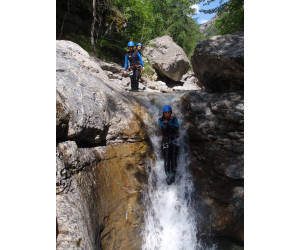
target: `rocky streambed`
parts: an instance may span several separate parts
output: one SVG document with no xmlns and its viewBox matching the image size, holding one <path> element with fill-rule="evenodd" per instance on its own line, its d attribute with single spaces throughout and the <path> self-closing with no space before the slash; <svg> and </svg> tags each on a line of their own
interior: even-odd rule
<svg viewBox="0 0 300 250">
<path fill-rule="evenodd" d="M 149 178 L 156 157 L 153 143 L 150 139 L 153 135 L 149 126 L 154 126 L 157 114 L 152 110 L 159 109 L 167 94 L 159 94 L 159 87 L 155 93 L 148 92 L 146 88 L 144 93 L 131 93 L 124 91 L 124 85 L 120 84 L 124 79 L 116 72 L 112 74 L 113 69 L 93 58 L 78 45 L 68 41 L 57 41 L 56 127 L 57 133 L 56 157 L 57 161 L 56 195 L 57 249 L 79 248 L 84 249 L 142 249 L 144 238 L 145 219 L 144 214 L 147 209 L 147 202 L 145 202 L 145 191 L 148 186 Z M 198 83 L 198 90 L 179 92 L 169 89 L 169 100 L 178 98 L 184 122 L 180 125 L 187 131 L 189 147 L 190 169 L 194 183 L 193 202 L 196 224 L 198 228 L 197 238 L 225 237 L 234 239 L 241 243 L 243 239 L 243 110 L 244 106 L 243 95 L 239 84 L 237 89 L 231 88 L 225 92 L 205 92 L 205 85 Z"/>
</svg>

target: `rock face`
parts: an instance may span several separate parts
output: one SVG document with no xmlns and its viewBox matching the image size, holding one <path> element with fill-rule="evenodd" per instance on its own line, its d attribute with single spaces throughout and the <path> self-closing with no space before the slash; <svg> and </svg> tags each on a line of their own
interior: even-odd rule
<svg viewBox="0 0 300 250">
<path fill-rule="evenodd" d="M 152 66 L 160 75 L 165 76 L 172 80 L 176 82 L 181 80 L 182 76 L 188 71 L 189 65 L 189 61 L 186 55 L 182 49 L 175 43 L 171 37 L 167 36 L 164 36 L 150 41 L 148 45 L 144 50 L 143 55 L 150 60 Z"/>
<path fill-rule="evenodd" d="M 71 42 L 65 41 L 57 41 L 57 61 L 56 65 L 57 77 L 57 127 L 59 136 L 58 140 L 74 140 L 81 146 L 104 146 L 108 144 L 128 141 L 132 142 L 139 141 L 143 138 L 141 131 L 133 132 L 126 129 L 130 123 L 138 122 L 139 127 L 142 122 L 137 120 L 137 113 L 147 111 L 141 111 L 139 106 L 133 97 L 127 93 L 118 85 L 114 85 L 108 78 L 97 62 L 94 62 L 89 56 L 87 52 L 77 45 Z M 63 124 L 69 128 L 62 131 Z M 129 133 L 128 135 L 124 131 Z"/>
<path fill-rule="evenodd" d="M 216 19 L 217 19 L 217 16 L 215 16 L 215 17 L 211 19 L 205 23 L 201 24 L 199 28 L 201 30 L 199 31 L 203 33 L 208 29 L 214 24 Z"/>
<path fill-rule="evenodd" d="M 244 105 L 243 94 L 236 92 L 212 94 L 201 91 L 187 93 L 182 97 L 183 107 L 185 114 L 186 120 L 191 121 L 186 124 L 188 128 L 192 158 L 191 164 L 199 201 L 204 205 L 199 216 L 203 218 L 210 218 L 212 231 L 217 235 L 222 236 L 228 236 L 243 242 L 244 210 L 244 158 L 243 154 L 244 150 Z M 208 221 L 202 222 L 207 225 Z"/>
<path fill-rule="evenodd" d="M 191 59 L 193 70 L 196 76 L 205 87 L 206 90 L 212 92 L 219 92 L 239 90 L 244 90 L 244 32 L 239 32 L 231 35 L 221 35 L 212 37 L 202 42 L 197 45 Z"/>
<path fill-rule="evenodd" d="M 144 123 L 141 117 L 147 117 L 147 111 L 136 102 L 133 96 L 123 91 L 121 87 L 110 81 L 98 62 L 79 46 L 69 41 L 57 41 L 57 84 L 56 88 L 57 94 L 57 111 L 56 115 L 57 143 L 56 155 L 57 161 L 56 179 L 57 193 L 57 249 L 73 248 L 95 249 L 140 249 L 143 205 L 141 199 L 141 192 L 147 180 L 147 159 L 151 158 L 152 153 L 146 142 L 148 137 L 144 129 Z"/>
<path fill-rule="evenodd" d="M 218 30 L 215 27 L 215 22 L 218 17 L 217 14 L 216 16 L 205 23 L 201 24 L 199 27 L 200 33 L 202 33 L 206 39 L 211 38 L 209 37 L 216 36 L 218 34 Z"/>
<path fill-rule="evenodd" d="M 187 127 L 190 140 L 191 156 L 191 163 L 196 189 L 196 200 L 198 200 L 199 212 L 198 222 L 201 228 L 210 228 L 215 235 L 233 238 L 243 243 L 244 238 L 244 99 L 243 94 L 244 72 L 244 33 L 240 32 L 232 35 L 216 36 L 198 44 L 192 56 L 192 64 L 194 73 L 204 87 L 201 91 L 187 93 L 182 97 L 183 107 L 187 122 Z"/>
<path fill-rule="evenodd" d="M 133 93 L 127 93 L 123 84 L 129 79 L 121 76 L 122 68 L 115 64 L 102 62 L 92 57 L 78 45 L 68 41 L 57 41 L 57 52 L 56 121 L 57 136 L 56 155 L 56 166 L 57 208 L 56 212 L 57 230 L 57 249 L 141 249 L 144 205 L 141 194 L 145 185 L 147 185 L 149 160 L 153 159 L 153 154 L 148 142 L 149 137 L 145 128 L 145 123 L 149 124 L 150 115 Z M 185 93 L 182 98 L 182 107 L 190 140 L 191 164 L 195 182 L 196 196 L 199 206 L 198 224 L 204 223 L 205 227 L 210 223 L 212 230 L 216 235 L 232 237 L 243 241 L 243 198 L 244 194 L 243 181 L 244 177 L 243 166 L 243 133 L 244 105 L 242 92 L 208 93 L 202 90 Z M 191 72 L 182 77 L 182 84 L 190 84 L 193 90 L 196 84 L 201 85 Z M 158 92 L 173 91 L 163 82 L 156 79 L 152 90 Z M 145 89 L 150 88 L 151 84 L 143 82 Z M 146 98 L 148 94 L 146 93 L 139 98 Z M 209 217 L 209 221 L 202 220 Z"/>
</svg>

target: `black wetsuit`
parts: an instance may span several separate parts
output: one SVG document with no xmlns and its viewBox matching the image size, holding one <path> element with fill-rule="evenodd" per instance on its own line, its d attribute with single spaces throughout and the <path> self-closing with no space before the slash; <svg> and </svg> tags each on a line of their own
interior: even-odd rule
<svg viewBox="0 0 300 250">
<path fill-rule="evenodd" d="M 141 72 L 141 65 L 144 66 L 140 54 L 136 51 L 130 51 L 126 54 L 125 59 L 125 69 L 126 71 L 127 64 L 127 60 L 129 60 L 130 64 L 130 68 L 134 74 L 130 75 L 131 81 L 131 90 L 136 91 L 138 91 L 139 80 Z"/>
<path fill-rule="evenodd" d="M 177 144 L 176 138 L 178 138 L 178 128 L 179 130 L 178 121 L 176 117 L 175 117 L 171 120 L 164 117 L 160 117 L 162 118 L 159 118 L 159 124 L 162 129 L 162 133 L 163 137 L 161 145 L 161 147 L 164 159 L 164 169 L 167 176 L 167 182 L 170 174 L 171 174 L 172 182 L 174 182 L 177 165 L 177 158 L 179 147 Z M 164 120 L 168 120 L 168 123 L 166 124 L 163 123 Z"/>
</svg>

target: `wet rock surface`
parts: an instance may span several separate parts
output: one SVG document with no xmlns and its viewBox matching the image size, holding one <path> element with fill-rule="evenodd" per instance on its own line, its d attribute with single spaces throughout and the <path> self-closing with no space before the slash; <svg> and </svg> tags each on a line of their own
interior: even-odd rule
<svg viewBox="0 0 300 250">
<path fill-rule="evenodd" d="M 206 90 L 212 92 L 219 92 L 240 90 L 243 91 L 244 87 L 244 32 L 239 32 L 234 34 L 222 35 L 212 37 L 202 42 L 197 45 L 194 52 L 191 57 L 192 66 L 195 74 L 199 81 L 204 85 Z"/>
<path fill-rule="evenodd" d="M 73 248 L 92 249 L 141 249 L 144 205 L 141 198 L 144 186 L 147 185 L 149 160 L 153 158 L 145 123 L 153 118 L 141 104 L 139 98 L 152 100 L 159 97 L 157 92 L 174 92 L 188 89 L 197 91 L 188 91 L 181 99 L 190 141 L 191 157 L 191 164 L 196 190 L 196 199 L 200 203 L 199 224 L 204 223 L 211 226 L 213 234 L 237 239 L 243 242 L 244 170 L 243 166 L 244 120 L 244 100 L 242 91 L 230 92 L 208 93 L 200 89 L 201 83 L 192 72 L 186 72 L 174 86 L 154 75 L 152 79 L 141 78 L 140 89 L 151 93 L 130 93 L 125 90 L 130 90 L 130 78 L 122 75 L 123 69 L 120 65 L 105 62 L 89 56 L 80 46 L 68 41 L 57 41 L 57 59 L 56 118 L 57 140 L 56 155 L 57 167 L 56 171 L 57 201 L 57 249 Z M 213 90 L 223 91 L 223 88 Z"/>
<path fill-rule="evenodd" d="M 197 200 L 202 202 L 201 215 L 203 217 L 210 218 L 210 221 L 202 221 L 202 223 L 210 224 L 213 232 L 219 236 L 226 236 L 231 237 L 243 242 L 244 210 L 244 103 L 243 92 L 219 93 L 214 94 L 201 91 L 186 93 L 182 98 L 183 106 L 186 120 L 189 121 L 186 125 L 188 129 L 192 158 L 191 165 L 195 182 Z"/>
<path fill-rule="evenodd" d="M 147 159 L 151 159 L 151 149 L 146 142 L 148 137 L 144 128 L 144 122 L 142 117 L 147 117 L 147 111 L 135 100 L 133 95 L 125 92 L 116 84 L 110 81 L 106 73 L 102 70 L 98 61 L 88 55 L 80 46 L 68 41 L 57 41 L 57 81 L 56 85 L 57 97 L 56 102 L 57 110 L 56 117 L 57 139 L 56 157 L 57 165 L 56 173 L 57 221 L 57 249 L 72 249 L 76 248 L 87 249 L 119 249 L 124 246 L 128 249 L 140 249 L 141 241 L 140 229 L 143 224 L 142 220 L 143 206 L 141 199 L 141 193 L 143 186 L 147 181 Z"/>
</svg>

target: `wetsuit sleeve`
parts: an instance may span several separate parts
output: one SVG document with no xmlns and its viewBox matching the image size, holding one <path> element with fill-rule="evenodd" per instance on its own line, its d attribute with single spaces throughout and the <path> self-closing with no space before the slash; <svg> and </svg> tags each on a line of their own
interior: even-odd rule
<svg viewBox="0 0 300 250">
<path fill-rule="evenodd" d="M 179 120 L 175 117 L 173 120 L 169 120 L 167 124 L 172 127 L 175 128 L 179 128 L 178 121 Z"/>
<path fill-rule="evenodd" d="M 125 72 L 128 66 L 128 57 L 129 56 L 125 55 L 125 63 L 124 68 Z"/>
<path fill-rule="evenodd" d="M 164 129 L 165 127 L 166 129 L 166 124 L 164 124 L 159 118 L 158 120 L 159 126 Z"/>
<path fill-rule="evenodd" d="M 144 64 L 141 56 L 139 52 L 137 52 L 137 55 L 140 61 L 142 66 L 144 67 Z"/>
</svg>

